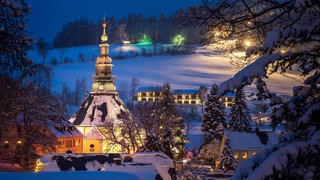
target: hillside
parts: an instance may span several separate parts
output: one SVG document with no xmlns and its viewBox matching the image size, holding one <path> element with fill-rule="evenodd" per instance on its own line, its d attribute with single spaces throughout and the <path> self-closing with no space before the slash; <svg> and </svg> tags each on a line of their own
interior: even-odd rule
<svg viewBox="0 0 320 180">
<path fill-rule="evenodd" d="M 236 70 L 230 63 L 230 58 L 226 55 L 212 52 L 204 48 L 198 48 L 195 54 L 187 55 L 173 55 L 153 56 L 145 57 L 141 56 L 141 51 L 143 47 L 147 52 L 151 51 L 154 47 L 127 45 L 122 46 L 116 45 L 110 45 L 110 54 L 113 59 L 113 73 L 116 77 L 116 84 L 118 89 L 130 84 L 132 77 L 138 78 L 140 86 L 148 86 L 161 85 L 166 81 L 170 82 L 173 89 L 198 89 L 200 85 L 204 85 L 210 88 L 213 83 L 219 84 L 224 81 L 233 76 Z M 60 53 L 59 49 L 55 49 L 49 50 L 46 64 L 52 66 L 54 75 L 52 82 L 52 92 L 60 93 L 62 89 L 62 83 L 64 82 L 72 89 L 74 89 L 76 79 L 86 78 L 86 83 L 87 91 L 91 91 L 92 76 L 95 72 L 95 67 L 94 65 L 96 58 L 99 54 L 99 45 L 89 46 L 67 48 L 64 51 L 64 58 L 69 58 L 75 62 L 71 64 L 65 64 L 54 66 L 49 62 L 55 57 L 59 62 Z M 278 74 L 274 74 L 267 80 L 269 89 L 279 94 L 292 95 L 292 86 L 299 85 L 299 79 L 292 74 L 285 77 Z M 138 53 L 138 57 L 129 58 L 122 60 L 117 60 L 113 58 L 121 53 L 127 55 Z M 32 50 L 27 54 L 36 62 L 41 62 L 41 57 L 38 55 L 36 50 Z M 79 54 L 83 54 L 87 62 L 79 62 Z"/>
</svg>

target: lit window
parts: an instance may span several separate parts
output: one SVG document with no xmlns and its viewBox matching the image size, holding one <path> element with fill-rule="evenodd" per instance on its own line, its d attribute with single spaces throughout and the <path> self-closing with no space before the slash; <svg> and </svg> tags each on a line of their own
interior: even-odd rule
<svg viewBox="0 0 320 180">
<path fill-rule="evenodd" d="M 4 140 L 4 144 L 9 144 L 9 141 L 6 140 L 5 142 Z"/>
<path fill-rule="evenodd" d="M 242 157 L 243 159 L 247 159 L 247 153 L 245 152 L 243 152 Z"/>
<path fill-rule="evenodd" d="M 15 143 L 20 144 L 23 142 L 20 140 L 19 140 Z"/>
<path fill-rule="evenodd" d="M 234 158 L 237 159 L 238 159 L 238 153 L 235 153 Z"/>
<path fill-rule="evenodd" d="M 251 153 L 254 155 L 257 153 L 255 152 Z"/>
</svg>

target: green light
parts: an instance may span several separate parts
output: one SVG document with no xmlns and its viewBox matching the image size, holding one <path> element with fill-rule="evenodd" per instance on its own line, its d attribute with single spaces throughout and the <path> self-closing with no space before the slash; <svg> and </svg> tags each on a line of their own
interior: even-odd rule
<svg viewBox="0 0 320 180">
<path fill-rule="evenodd" d="M 142 38 L 139 40 L 138 41 L 138 45 L 147 45 L 152 44 L 152 40 L 146 35 L 144 34 Z"/>
<path fill-rule="evenodd" d="M 172 40 L 172 44 L 175 46 L 180 46 L 184 44 L 185 42 L 185 37 L 183 37 L 183 36 L 179 34 L 180 35 L 176 35 Z"/>
</svg>

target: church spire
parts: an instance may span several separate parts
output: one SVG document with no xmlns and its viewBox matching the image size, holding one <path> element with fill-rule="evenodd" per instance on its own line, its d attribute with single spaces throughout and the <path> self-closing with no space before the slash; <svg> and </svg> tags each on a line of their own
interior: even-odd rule
<svg viewBox="0 0 320 180">
<path fill-rule="evenodd" d="M 103 27 L 103 32 L 101 36 L 101 42 L 103 43 L 107 41 L 108 40 L 108 36 L 106 34 L 106 18 L 104 18 L 104 21 L 102 25 Z"/>
<path fill-rule="evenodd" d="M 92 78 L 93 82 L 92 86 L 92 90 L 91 94 L 111 94 L 116 94 L 116 87 L 114 82 L 115 78 L 112 74 L 112 68 L 113 66 L 111 57 L 109 55 L 109 44 L 105 41 L 109 40 L 106 34 L 106 18 L 104 18 L 104 21 L 102 25 L 103 27 L 103 32 L 101 36 L 101 44 L 99 45 L 100 49 L 100 55 L 98 56 L 95 64 L 96 68 L 96 72 L 94 76 Z"/>
</svg>

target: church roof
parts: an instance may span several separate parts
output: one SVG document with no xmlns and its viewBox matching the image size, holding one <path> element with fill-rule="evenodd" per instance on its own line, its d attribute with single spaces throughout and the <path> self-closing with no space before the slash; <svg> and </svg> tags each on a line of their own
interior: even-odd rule
<svg viewBox="0 0 320 180">
<path fill-rule="evenodd" d="M 117 125 L 121 124 L 123 120 L 131 118 L 131 114 L 129 112 L 127 108 L 117 94 L 90 94 L 90 96 L 81 103 L 80 107 L 76 113 L 71 117 L 69 121 L 75 125 L 88 126 L 102 126 L 107 124 L 111 122 L 112 124 Z"/>
</svg>

